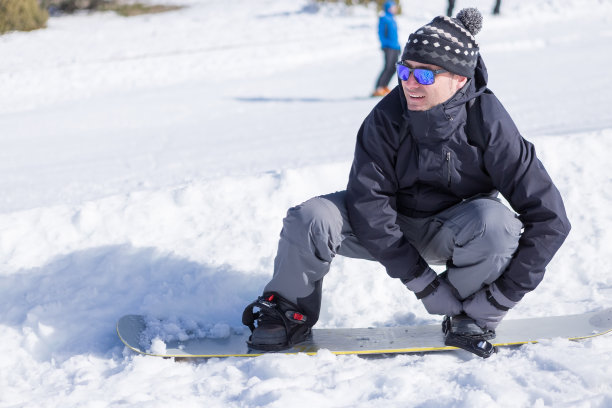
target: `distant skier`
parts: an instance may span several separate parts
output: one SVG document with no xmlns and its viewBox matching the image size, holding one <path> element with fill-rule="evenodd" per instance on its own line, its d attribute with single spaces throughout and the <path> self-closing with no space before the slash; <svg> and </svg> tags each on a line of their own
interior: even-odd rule
<svg viewBox="0 0 612 408">
<path fill-rule="evenodd" d="M 448 17 L 452 17 L 454 10 L 455 4 L 455 0 L 448 0 L 447 15 Z"/>
<path fill-rule="evenodd" d="M 397 14 L 397 6 L 394 1 L 388 1 L 384 3 L 383 12 L 379 19 L 378 32 L 379 38 L 384 56 L 384 66 L 377 80 L 375 89 L 372 96 L 384 96 L 390 92 L 388 85 L 395 73 L 395 64 L 398 60 L 401 49 L 398 39 L 397 23 L 393 15 Z"/>
<path fill-rule="evenodd" d="M 455 5 L 455 0 L 448 0 L 447 14 L 448 18 L 452 16 Z M 496 15 L 500 15 L 501 0 L 495 0 L 494 7 L 492 13 L 492 14 Z"/>
<path fill-rule="evenodd" d="M 365 119 L 358 133 L 354 159 L 346 190 L 314 198 L 288 210 L 282 230 L 271 281 L 264 287 L 264 295 L 246 309 L 260 307 L 260 315 L 250 341 L 251 347 L 264 350 L 281 349 L 304 340 L 319 317 L 323 279 L 336 255 L 379 261 L 391 277 L 400 279 L 422 302 L 429 313 L 454 317 L 445 328 L 465 329 L 465 334 L 490 337 L 506 313 L 541 282 L 547 265 L 565 240 L 570 228 L 560 193 L 537 157 L 534 146 L 523 138 L 499 100 L 487 87 L 487 71 L 474 36 L 482 27 L 482 16 L 476 8 L 462 9 L 455 18 L 439 16 L 410 35 L 397 68 L 399 86 L 379 102 Z M 429 265 L 444 265 L 447 269 L 439 276 Z M 497 198 L 498 191 L 506 198 L 514 212 Z M 352 282 L 367 287 L 368 282 Z"/>
<path fill-rule="evenodd" d="M 497 15 L 499 15 L 500 14 L 501 0 L 495 0 L 494 7 L 492 13 L 492 14 Z"/>
</svg>

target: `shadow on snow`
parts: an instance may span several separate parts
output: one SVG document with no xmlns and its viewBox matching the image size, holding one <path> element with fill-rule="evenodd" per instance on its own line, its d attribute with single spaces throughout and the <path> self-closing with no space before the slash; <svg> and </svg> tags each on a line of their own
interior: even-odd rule
<svg viewBox="0 0 612 408">
<path fill-rule="evenodd" d="M 226 323 L 233 327 L 241 327 L 241 313 L 245 306 L 256 297 L 269 277 L 258 276 L 233 270 L 227 266 L 204 265 L 150 248 L 136 248 L 129 245 L 96 247 L 60 256 L 43 266 L 0 277 L 0 296 L 3 300 L 0 306 L 0 325 L 12 327 L 24 336 L 23 344 L 36 359 L 43 361 L 54 359 L 63 360 L 75 355 L 91 353 L 101 355 L 119 351 L 121 346 L 115 331 L 115 325 L 119 317 L 126 314 L 144 314 L 159 317 L 184 317 L 207 323 Z"/>
</svg>

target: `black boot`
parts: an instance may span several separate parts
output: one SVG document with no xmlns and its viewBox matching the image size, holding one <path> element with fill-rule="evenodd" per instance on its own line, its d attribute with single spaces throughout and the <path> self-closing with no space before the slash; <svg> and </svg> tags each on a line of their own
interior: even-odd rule
<svg viewBox="0 0 612 408">
<path fill-rule="evenodd" d="M 296 306 L 275 293 L 266 293 L 248 306 L 243 313 L 242 322 L 251 329 L 252 333 L 247 343 L 251 349 L 269 351 L 278 351 L 290 348 L 294 345 L 308 339 L 311 333 L 311 327 L 308 323 L 308 317 L 299 312 Z M 260 310 L 254 313 L 255 308 Z"/>
<path fill-rule="evenodd" d="M 495 338 L 495 331 L 482 329 L 477 325 L 475 321 L 465 314 L 461 314 L 453 317 L 445 316 L 442 329 L 445 335 L 445 345 L 450 346 L 458 347 L 475 354 L 483 358 L 487 358 L 497 352 L 497 348 L 488 341 Z"/>
</svg>

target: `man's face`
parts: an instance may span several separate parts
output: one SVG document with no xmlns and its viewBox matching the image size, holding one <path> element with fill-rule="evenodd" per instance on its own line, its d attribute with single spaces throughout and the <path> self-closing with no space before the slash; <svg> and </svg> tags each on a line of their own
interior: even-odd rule
<svg viewBox="0 0 612 408">
<path fill-rule="evenodd" d="M 408 110 L 415 111 L 423 111 L 428 110 L 448 100 L 460 89 L 466 84 L 468 78 L 448 72 L 436 74 L 434 83 L 430 85 L 422 85 L 417 82 L 412 72 L 407 81 L 401 81 L 404 94 L 407 101 Z M 404 63 L 411 68 L 424 68 L 432 70 L 443 69 L 437 65 L 425 64 L 405 59 Z"/>
</svg>

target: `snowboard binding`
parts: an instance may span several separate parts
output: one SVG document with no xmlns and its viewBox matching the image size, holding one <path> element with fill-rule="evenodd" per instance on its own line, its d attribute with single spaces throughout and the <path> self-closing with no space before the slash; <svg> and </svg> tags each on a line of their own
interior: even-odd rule
<svg viewBox="0 0 612 408">
<path fill-rule="evenodd" d="M 477 325 L 474 320 L 464 314 L 451 317 L 445 315 L 442 325 L 442 330 L 445 335 L 445 345 L 457 347 L 470 352 L 482 358 L 487 358 L 498 351 L 496 347 L 489 341 L 495 338 L 495 331 L 491 330 L 484 330 Z"/>
<path fill-rule="evenodd" d="M 273 292 L 260 297 L 245 308 L 242 318 L 243 324 L 249 327 L 252 333 L 247 342 L 250 349 L 265 351 L 279 351 L 287 349 L 307 339 L 311 334 L 311 327 L 306 323 L 308 320 L 307 316 L 297 311 L 297 307 Z"/>
</svg>

